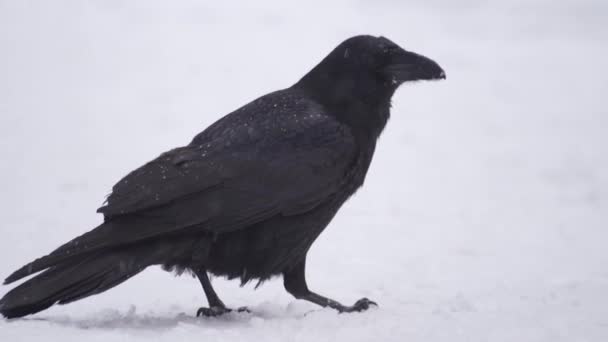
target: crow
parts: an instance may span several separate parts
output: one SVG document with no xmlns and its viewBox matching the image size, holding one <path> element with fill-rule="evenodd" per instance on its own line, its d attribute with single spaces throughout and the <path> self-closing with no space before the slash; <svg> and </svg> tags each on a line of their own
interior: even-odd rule
<svg viewBox="0 0 608 342">
<path fill-rule="evenodd" d="M 127 280 L 151 265 L 159 265 L 168 271 L 192 273 L 199 279 L 209 304 L 197 311 L 197 316 L 216 316 L 230 311 L 216 294 L 209 280 L 209 274 L 240 280 L 242 284 L 255 280 L 259 283 L 282 274 L 285 290 L 295 297 L 343 312 L 363 311 L 376 304 L 365 297 L 348 306 L 309 290 L 305 276 L 306 256 L 312 244 L 330 222 L 345 201 L 362 186 L 373 156 L 377 140 L 389 119 L 391 98 L 403 82 L 446 79 L 445 73 L 437 63 L 427 57 L 405 50 L 386 38 L 363 35 L 350 38 L 341 43 L 315 67 L 291 87 L 265 95 L 225 116 L 194 137 L 188 145 L 170 150 L 130 173 L 117 183 L 99 211 L 105 220 L 94 229 L 62 245 L 49 254 L 30 262 L 7 277 L 5 284 L 39 273 L 7 293 L 0 301 L 0 313 L 8 319 L 36 313 L 56 304 L 66 304 L 107 290 Z"/>
</svg>

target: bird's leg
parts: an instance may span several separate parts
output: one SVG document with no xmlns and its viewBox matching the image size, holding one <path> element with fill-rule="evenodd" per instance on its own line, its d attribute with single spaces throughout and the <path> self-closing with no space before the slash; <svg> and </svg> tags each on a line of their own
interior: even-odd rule
<svg viewBox="0 0 608 342">
<path fill-rule="evenodd" d="M 210 317 L 217 316 L 233 311 L 232 309 L 226 307 L 214 290 L 212 286 L 206 270 L 203 268 L 196 268 L 195 273 L 200 282 L 202 286 L 208 301 L 209 307 L 207 308 L 203 307 L 198 309 L 197 313 L 197 317 L 202 316 Z M 248 308 L 240 308 L 236 310 L 239 312 L 248 312 Z"/>
<path fill-rule="evenodd" d="M 367 310 L 372 305 L 377 306 L 376 303 L 366 298 L 359 299 L 353 306 L 346 306 L 332 299 L 324 297 L 309 290 L 306 283 L 305 274 L 305 259 L 304 259 L 290 270 L 283 273 L 285 289 L 296 298 L 306 300 L 324 307 L 330 307 L 341 313 L 348 312 L 358 312 Z"/>
</svg>

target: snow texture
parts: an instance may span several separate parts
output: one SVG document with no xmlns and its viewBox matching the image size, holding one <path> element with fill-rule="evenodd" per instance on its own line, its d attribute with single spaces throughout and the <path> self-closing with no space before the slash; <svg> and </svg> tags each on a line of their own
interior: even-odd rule
<svg viewBox="0 0 608 342">
<path fill-rule="evenodd" d="M 109 292 L 66 306 L 59 306 L 27 318 L 10 322 L 0 319 L 0 341 L 419 341 L 597 341 L 608 341 L 608 105 L 608 3 L 603 0 L 473 1 L 288 1 L 228 3 L 197 1 L 4 1 L 0 1 L 0 173 L 2 220 L 0 227 L 0 275 L 5 276 L 18 267 L 95 226 L 102 218 L 94 212 L 119 177 L 164 151 L 183 144 L 216 119 L 264 93 L 291 85 L 343 39 L 361 33 L 384 35 L 406 48 L 435 58 L 447 72 L 447 81 L 403 86 L 394 97 L 392 118 L 380 142 L 365 185 L 345 206 L 311 249 L 308 270 L 310 288 L 348 304 L 367 296 L 381 306 L 365 313 L 341 315 L 289 297 L 278 278 L 257 290 L 220 279 L 213 280 L 219 294 L 229 306 L 249 306 L 253 313 L 206 319 L 193 318 L 197 308 L 207 303 L 197 281 L 189 277 L 176 278 L 154 267 Z"/>
</svg>

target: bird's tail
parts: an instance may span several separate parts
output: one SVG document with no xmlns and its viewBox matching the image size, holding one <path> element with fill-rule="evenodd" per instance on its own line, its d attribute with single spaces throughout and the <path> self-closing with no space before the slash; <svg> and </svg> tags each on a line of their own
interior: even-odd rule
<svg viewBox="0 0 608 342">
<path fill-rule="evenodd" d="M 155 263 L 154 253 L 149 253 L 145 250 L 140 250 L 136 247 L 127 249 L 108 251 L 102 251 L 62 262 L 51 267 L 8 292 L 0 301 L 0 313 L 7 318 L 21 317 L 41 311 L 55 304 L 66 304 L 88 296 L 103 292 L 119 284 L 142 271 L 146 267 Z"/>
</svg>

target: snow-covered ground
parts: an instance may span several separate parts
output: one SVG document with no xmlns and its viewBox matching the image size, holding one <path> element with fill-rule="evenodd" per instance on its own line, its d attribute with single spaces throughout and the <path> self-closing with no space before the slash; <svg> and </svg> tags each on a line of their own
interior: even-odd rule
<svg viewBox="0 0 608 342">
<path fill-rule="evenodd" d="M 380 303 L 379 308 L 359 314 L 341 315 L 289 297 L 277 279 L 257 290 L 220 279 L 213 280 L 220 295 L 230 306 L 248 306 L 255 312 L 205 320 L 192 317 L 205 300 L 197 281 L 188 277 L 177 278 L 154 267 L 111 291 L 67 306 L 56 307 L 25 319 L 9 322 L 0 319 L 0 341 L 195 341 L 608 341 L 608 11 L 608 3 L 602 0 L 534 1 L 288 1 L 229 3 L 194 1 L 0 1 L 0 261 L 1 276 L 96 225 L 102 218 L 94 213 L 115 181 L 127 172 L 169 148 L 187 143 L 193 135 L 221 116 L 260 95 L 293 83 L 342 40 L 357 33 L 384 35 L 407 48 L 435 58 L 447 71 L 448 81 L 404 86 L 394 97 L 393 116 L 380 142 L 365 187 L 348 202 L 311 250 L 308 271 L 310 288 L 349 304 L 364 295 Z"/>
</svg>

